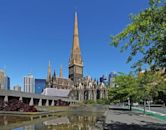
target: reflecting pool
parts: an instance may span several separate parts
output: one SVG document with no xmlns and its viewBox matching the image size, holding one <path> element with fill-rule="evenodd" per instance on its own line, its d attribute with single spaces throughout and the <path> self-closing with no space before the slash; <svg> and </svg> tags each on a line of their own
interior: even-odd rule
<svg viewBox="0 0 166 130">
<path fill-rule="evenodd" d="M 5 129 L 20 130 L 100 130 L 99 125 L 97 128 L 96 122 L 102 115 L 102 113 L 83 112 L 69 112 L 67 113 L 57 113 L 49 115 L 39 116 L 26 116 L 28 117 L 14 116 L 0 115 L 0 129 L 5 130 Z"/>
</svg>

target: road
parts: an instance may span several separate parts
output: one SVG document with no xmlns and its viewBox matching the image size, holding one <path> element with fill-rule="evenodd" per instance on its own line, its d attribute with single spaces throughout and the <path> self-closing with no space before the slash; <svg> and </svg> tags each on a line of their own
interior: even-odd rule
<svg viewBox="0 0 166 130">
<path fill-rule="evenodd" d="M 166 114 L 166 107 L 150 107 L 150 110 L 153 111 L 161 113 Z M 146 106 L 146 110 L 149 110 L 148 106 L 147 108 Z M 143 108 L 142 106 L 141 108 Z"/>
</svg>

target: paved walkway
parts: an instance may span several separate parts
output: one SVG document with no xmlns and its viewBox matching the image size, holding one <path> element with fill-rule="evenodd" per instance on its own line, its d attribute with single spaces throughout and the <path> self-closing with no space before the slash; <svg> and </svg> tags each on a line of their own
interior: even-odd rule
<svg viewBox="0 0 166 130">
<path fill-rule="evenodd" d="M 159 120 L 149 116 L 144 115 L 140 113 L 130 112 L 131 111 L 126 111 L 120 110 L 122 111 L 114 110 L 110 110 L 106 111 L 104 115 L 105 115 L 105 126 L 104 130 L 166 130 L 166 121 Z"/>
</svg>

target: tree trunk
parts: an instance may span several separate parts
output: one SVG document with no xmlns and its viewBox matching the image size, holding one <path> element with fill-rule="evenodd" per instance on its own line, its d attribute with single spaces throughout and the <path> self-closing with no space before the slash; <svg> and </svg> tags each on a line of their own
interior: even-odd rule
<svg viewBox="0 0 166 130">
<path fill-rule="evenodd" d="M 132 98 L 130 96 L 130 111 L 132 111 L 132 107 L 133 101 L 132 103 Z"/>
<path fill-rule="evenodd" d="M 144 113 L 145 115 L 146 107 L 146 100 L 144 100 Z"/>
</svg>

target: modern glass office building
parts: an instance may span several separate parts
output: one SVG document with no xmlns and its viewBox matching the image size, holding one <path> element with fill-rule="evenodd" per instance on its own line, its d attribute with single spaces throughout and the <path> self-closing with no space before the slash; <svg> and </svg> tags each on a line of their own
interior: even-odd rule
<svg viewBox="0 0 166 130">
<path fill-rule="evenodd" d="M 7 76 L 6 79 L 7 79 L 6 83 L 7 81 L 7 85 L 5 86 L 7 86 L 7 90 L 10 90 L 10 77 Z"/>
<path fill-rule="evenodd" d="M 34 76 L 31 74 L 26 75 L 28 76 L 24 76 L 24 92 L 30 93 L 34 93 Z"/>
<path fill-rule="evenodd" d="M 44 79 L 35 79 L 35 94 L 41 94 L 45 88 L 46 84 L 46 80 Z"/>
<path fill-rule="evenodd" d="M 116 76 L 117 76 L 117 72 L 111 72 L 108 77 L 108 84 L 113 87 L 115 87 L 115 84 L 113 82 Z"/>
</svg>

